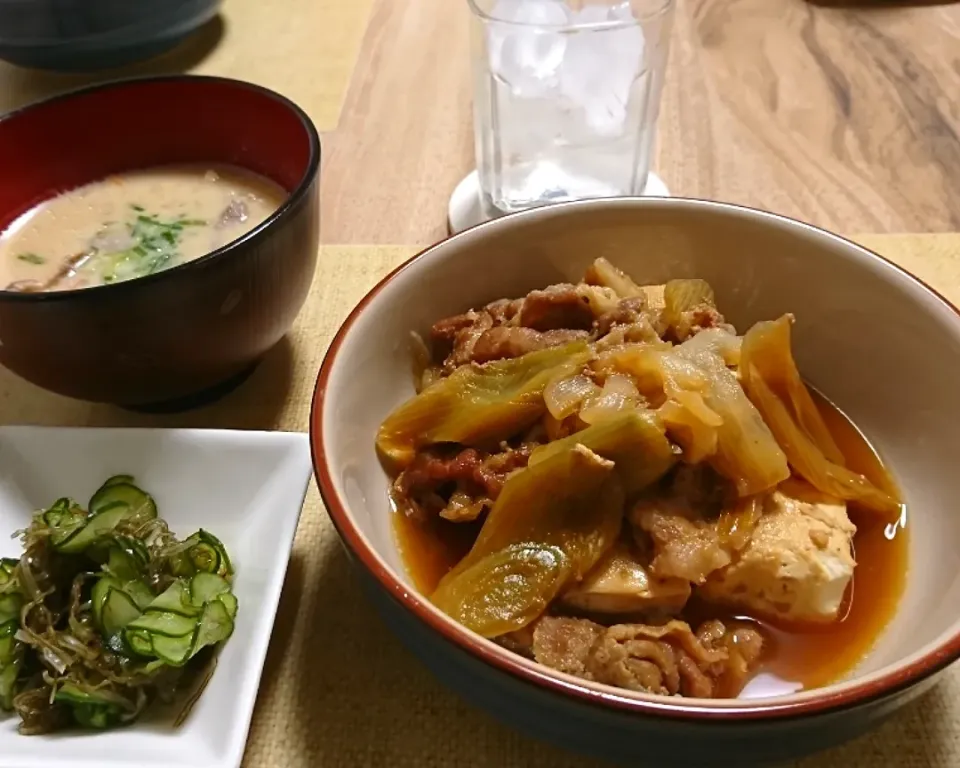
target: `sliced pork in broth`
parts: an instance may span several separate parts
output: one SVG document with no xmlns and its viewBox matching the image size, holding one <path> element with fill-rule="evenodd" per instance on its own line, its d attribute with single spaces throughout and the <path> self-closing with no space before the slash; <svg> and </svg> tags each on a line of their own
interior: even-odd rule
<svg viewBox="0 0 960 768">
<path fill-rule="evenodd" d="M 661 286 L 641 286 L 601 258 L 578 284 L 558 284 L 437 321 L 425 342 L 417 341 L 417 395 L 385 418 L 376 445 L 395 476 L 391 493 L 400 550 L 418 587 L 458 623 L 542 664 L 589 680 L 647 693 L 701 697 L 737 697 L 760 670 L 785 683 L 769 693 L 823 684 L 848 671 L 870 650 L 903 589 L 905 536 L 883 537 L 887 524 L 902 517 L 902 504 L 891 478 L 854 427 L 804 384 L 792 356 L 790 315 L 752 326 L 743 336 L 722 315 L 710 286 L 702 280 L 676 280 Z M 844 647 L 815 671 L 809 648 L 831 644 Z M 871 583 L 854 589 L 861 568 Z"/>
</svg>

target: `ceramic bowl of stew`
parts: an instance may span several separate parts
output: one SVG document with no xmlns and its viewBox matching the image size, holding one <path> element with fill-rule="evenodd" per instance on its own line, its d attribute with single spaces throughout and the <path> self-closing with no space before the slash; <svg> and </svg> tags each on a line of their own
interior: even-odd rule
<svg viewBox="0 0 960 768">
<path fill-rule="evenodd" d="M 142 0 L 132 3 L 121 0 L 6 0 L 0 6 L 0 58 L 23 67 L 60 71 L 87 71 L 117 67 L 154 57 L 175 46 L 217 14 L 221 0 Z"/>
<path fill-rule="evenodd" d="M 174 76 L 129 80 L 89 88 L 41 102 L 0 118 L 0 159 L 7 179 L 0 189 L 0 364 L 39 387 L 70 397 L 136 408 L 178 408 L 218 396 L 242 379 L 289 330 L 306 297 L 315 270 L 319 238 L 319 136 L 308 115 L 282 95 L 244 82 L 201 76 Z"/>
<path fill-rule="evenodd" d="M 960 540 L 960 521 L 940 501 L 960 493 L 953 460 L 960 448 L 956 392 L 960 384 L 960 315 L 944 298 L 899 267 L 849 240 L 782 216 L 713 201 L 647 198 L 571 202 L 516 214 L 472 228 L 425 250 L 381 281 L 353 310 L 335 337 L 320 370 L 310 422 L 315 473 L 328 512 L 374 605 L 404 644 L 427 666 L 471 702 L 530 734 L 582 753 L 632 765 L 729 765 L 765 765 L 816 752 L 863 734 L 927 691 L 960 653 L 960 577 L 954 553 Z M 521 593 L 551 568 L 552 560 L 527 561 L 497 593 L 451 595 L 450 578 L 466 585 L 464 563 L 483 545 L 477 535 L 504 507 L 512 483 L 519 515 L 539 498 L 516 490 L 551 458 L 516 469 L 493 491 L 455 445 L 455 462 L 422 464 L 423 476 L 450 479 L 419 499 L 418 516 L 399 504 L 383 451 L 381 425 L 415 395 L 410 334 L 449 342 L 441 357 L 469 342 L 477 368 L 456 373 L 470 378 L 511 362 L 504 348 L 477 359 L 483 342 L 457 335 L 487 316 L 485 327 L 543 341 L 560 327 L 581 329 L 547 348 L 606 332 L 589 323 L 591 294 L 554 291 L 553 298 L 582 320 L 557 327 L 555 317 L 529 303 L 549 285 L 576 285 L 600 256 L 641 285 L 662 285 L 677 279 L 702 279 L 712 286 L 717 313 L 699 307 L 689 332 L 694 340 L 732 324 L 739 334 L 792 313 L 792 356 L 845 468 L 880 484 L 875 471 L 881 461 L 899 503 L 893 516 L 870 517 L 852 500 L 845 505 L 857 533 L 845 529 L 857 562 L 842 598 L 834 591 L 831 619 L 817 625 L 784 621 L 731 606 L 721 615 L 728 628 L 745 620 L 764 637 L 763 653 L 749 661 L 750 679 L 730 696 L 714 675 L 707 689 L 661 676 L 656 689 L 641 686 L 643 645 L 620 644 L 602 660 L 597 638 L 611 638 L 605 626 L 636 620 L 595 616 L 602 607 L 569 601 L 556 614 L 595 633 L 585 645 L 574 633 L 537 646 L 541 616 L 530 641 L 515 633 L 504 643 L 495 622 L 530 621 L 520 613 L 452 612 L 476 597 L 480 612 L 516 587 Z M 468 509 L 450 490 L 499 495 L 462 535 L 451 535 L 451 520 Z M 757 533 L 773 513 L 766 505 L 746 544 L 733 548 L 729 568 L 756 561 Z M 444 440 L 472 444 L 452 426 L 435 432 L 439 452 Z M 803 546 L 828 551 L 828 535 L 809 531 Z M 477 419 L 468 428 L 493 439 L 492 419 Z M 676 641 L 667 648 L 674 662 L 694 652 Z M 580 514 L 591 515 L 610 497 L 597 493 Z M 542 493 L 560 499 L 563 474 Z M 480 452 L 522 451 L 515 443 L 484 448 Z M 680 349 L 685 334 L 650 350 Z M 753 397 L 755 380 L 740 373 L 740 386 Z M 796 473 L 794 448 L 787 446 L 787 473 Z M 467 629 L 454 615 L 478 621 L 484 630 Z M 648 490 L 685 470 L 680 462 Z M 440 387 L 435 372 L 420 398 Z M 535 422 L 525 440 L 544 440 Z M 543 530 L 532 524 L 522 535 L 535 539 Z M 694 625 L 688 602 L 679 617 Z M 550 652 L 577 664 L 550 663 Z M 535 557 L 555 557 L 547 545 Z M 643 323 L 628 332 L 645 334 Z"/>
</svg>

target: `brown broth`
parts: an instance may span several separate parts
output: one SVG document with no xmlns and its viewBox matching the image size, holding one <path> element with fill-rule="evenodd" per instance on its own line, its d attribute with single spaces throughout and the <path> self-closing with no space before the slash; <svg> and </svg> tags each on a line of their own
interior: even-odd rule
<svg viewBox="0 0 960 768">
<path fill-rule="evenodd" d="M 895 612 L 905 586 L 907 570 L 908 534 L 902 527 L 891 540 L 885 536 L 886 523 L 851 503 L 847 512 L 858 529 L 854 541 L 857 565 L 843 620 L 825 627 L 776 627 L 758 620 L 771 643 L 763 669 L 767 682 L 750 691 L 751 696 L 775 695 L 800 688 L 810 689 L 828 684 L 846 675 L 867 655 Z M 417 589 L 426 594 L 431 593 L 445 574 L 466 554 L 479 531 L 479 524 L 454 524 L 436 518 L 423 525 L 399 512 L 393 516 L 395 536 L 402 559 Z M 850 468 L 863 474 L 877 485 L 889 487 L 880 458 L 846 415 L 814 391 L 814 398 Z M 692 605 L 682 614 L 695 622 L 708 617 L 733 618 L 754 621 L 748 614 L 719 610 L 710 606 Z"/>
</svg>

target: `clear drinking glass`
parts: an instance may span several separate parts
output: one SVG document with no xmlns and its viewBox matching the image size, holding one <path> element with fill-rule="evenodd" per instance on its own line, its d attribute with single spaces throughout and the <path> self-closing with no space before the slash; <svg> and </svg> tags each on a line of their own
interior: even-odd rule
<svg viewBox="0 0 960 768">
<path fill-rule="evenodd" d="M 472 12 L 475 142 L 483 208 L 488 217 L 564 200 L 642 194 L 648 176 L 673 15 L 675 0 L 468 0 Z"/>
</svg>

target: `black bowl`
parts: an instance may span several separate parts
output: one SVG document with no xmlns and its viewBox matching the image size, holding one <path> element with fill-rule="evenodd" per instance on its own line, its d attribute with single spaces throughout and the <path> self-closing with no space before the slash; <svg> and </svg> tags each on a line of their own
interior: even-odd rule
<svg viewBox="0 0 960 768">
<path fill-rule="evenodd" d="M 84 71 L 116 67 L 153 57 L 171 48 L 216 15 L 222 0 L 0 0 L 0 59 L 24 67 L 65 71 Z"/>
<path fill-rule="evenodd" d="M 272 179 L 289 193 L 285 204 L 252 231 L 206 256 L 155 274 L 115 284 L 47 293 L 28 293 L 0 290 L 0 364 L 27 380 L 64 396 L 143 409 L 172 409 L 220 394 L 247 373 L 289 330 L 307 296 L 316 265 L 319 239 L 319 136 L 308 116 L 292 102 L 269 90 L 240 81 L 199 76 L 172 76 L 131 80 L 93 87 L 42 102 L 0 118 L 0 230 L 38 203 L 66 190 L 124 171 L 172 163 L 225 163 L 242 167 Z M 77 131 L 84 124 L 97 130 Z"/>
</svg>

